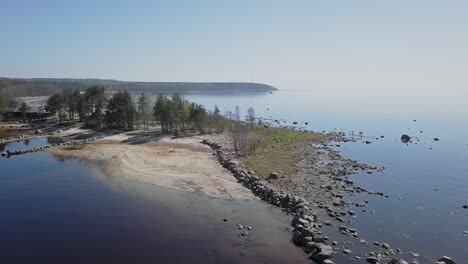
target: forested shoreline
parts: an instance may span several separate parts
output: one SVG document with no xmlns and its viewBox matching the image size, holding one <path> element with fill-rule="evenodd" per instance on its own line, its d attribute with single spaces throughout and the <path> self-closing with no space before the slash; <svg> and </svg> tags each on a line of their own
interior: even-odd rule
<svg viewBox="0 0 468 264">
<path fill-rule="evenodd" d="M 0 77 L 0 87 L 11 96 L 17 97 L 36 96 L 49 96 L 53 94 L 67 90 L 78 90 L 83 91 L 90 87 L 95 86 L 103 87 L 107 90 L 120 91 L 126 90 L 132 92 L 138 92 L 174 94 L 175 92 L 182 93 L 205 93 L 228 92 L 270 92 L 278 89 L 270 85 L 258 83 L 240 82 L 134 82 L 100 79 L 87 79 L 47 78 L 4 78 Z"/>
</svg>

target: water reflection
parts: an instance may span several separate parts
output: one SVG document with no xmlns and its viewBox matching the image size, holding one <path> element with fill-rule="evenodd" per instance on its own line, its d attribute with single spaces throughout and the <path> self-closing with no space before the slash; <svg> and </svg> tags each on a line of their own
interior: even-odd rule
<svg viewBox="0 0 468 264">
<path fill-rule="evenodd" d="M 37 152 L 9 159 L 0 158 L 1 173 L 0 178 L 0 237 L 0 263 L 253 263 L 303 263 L 305 255 L 289 242 L 290 234 L 281 227 L 288 225 L 289 219 L 281 211 L 256 201 L 239 202 L 208 198 L 137 183 L 96 173 L 92 167 L 82 166 L 82 161 L 41 152 Z M 236 222 L 250 224 L 255 228 L 248 240 L 238 237 Z M 29 146 L 33 146 L 48 143 L 46 138 L 30 140 Z M 3 146 L 8 149 L 25 147 L 24 141 Z M 221 219 L 228 216 L 230 223 L 224 223 Z"/>
</svg>

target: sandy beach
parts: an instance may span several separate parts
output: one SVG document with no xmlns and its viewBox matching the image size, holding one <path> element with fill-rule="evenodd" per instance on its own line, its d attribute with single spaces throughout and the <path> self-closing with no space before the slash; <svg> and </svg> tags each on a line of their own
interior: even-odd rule
<svg viewBox="0 0 468 264">
<path fill-rule="evenodd" d="M 201 144 L 201 138 L 193 137 L 173 139 L 169 137 L 163 137 L 156 140 L 141 144 L 128 144 L 129 136 L 124 133 L 107 137 L 97 142 L 80 146 L 54 148 L 47 150 L 56 155 L 66 157 L 75 157 L 102 166 L 105 172 L 113 177 L 121 177 L 126 179 L 171 189 L 190 192 L 217 198 L 232 199 L 253 199 L 254 197 L 249 190 L 238 184 L 232 176 L 218 164 L 210 148 Z"/>
</svg>

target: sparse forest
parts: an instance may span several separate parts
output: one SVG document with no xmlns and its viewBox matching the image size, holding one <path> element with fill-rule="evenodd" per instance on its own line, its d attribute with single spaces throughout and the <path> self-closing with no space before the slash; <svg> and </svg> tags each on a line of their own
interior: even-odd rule
<svg viewBox="0 0 468 264">
<path fill-rule="evenodd" d="M 220 113 L 219 109 L 216 106 L 213 112 L 208 111 L 201 105 L 192 102 L 192 103 L 183 98 L 180 94 L 176 93 L 172 97 L 168 97 L 161 94 L 157 98 L 153 108 L 155 120 L 160 122 L 162 132 L 171 132 L 177 134 L 180 132 L 185 132 L 189 130 L 193 131 L 197 131 L 201 133 L 210 133 L 214 132 L 218 133 L 223 132 L 225 120 Z"/>
<path fill-rule="evenodd" d="M 109 99 L 103 87 L 95 86 L 84 91 L 76 90 L 67 90 L 53 95 L 48 99 L 45 109 L 59 122 L 84 122 L 87 127 L 96 128 L 100 128 L 105 127 L 112 128 L 135 129 L 140 123 L 144 129 L 147 129 L 156 122 L 160 127 L 162 132 L 175 134 L 195 132 L 204 133 L 220 133 L 224 131 L 225 127 L 230 127 L 229 122 L 233 121 L 223 116 L 217 106 L 212 111 L 206 110 L 204 106 L 187 100 L 181 95 L 177 93 L 171 96 L 159 94 L 153 104 L 150 96 L 144 93 L 135 98 L 127 91 L 115 92 Z M 238 121 L 231 125 L 234 127 L 236 123 L 240 123 L 240 117 Z M 255 120 L 251 115 L 251 121 Z"/>
</svg>

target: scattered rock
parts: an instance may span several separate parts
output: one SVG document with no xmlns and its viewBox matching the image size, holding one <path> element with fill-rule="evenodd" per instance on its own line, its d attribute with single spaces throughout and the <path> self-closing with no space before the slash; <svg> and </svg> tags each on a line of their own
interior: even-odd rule
<svg viewBox="0 0 468 264">
<path fill-rule="evenodd" d="M 346 254 L 351 254 L 351 250 L 347 249 L 345 249 L 342 251 Z"/>
<path fill-rule="evenodd" d="M 385 249 L 390 249 L 390 245 L 387 243 L 382 243 L 382 247 Z"/>
<path fill-rule="evenodd" d="M 434 138 L 434 141 L 439 141 L 439 138 Z"/>
</svg>

